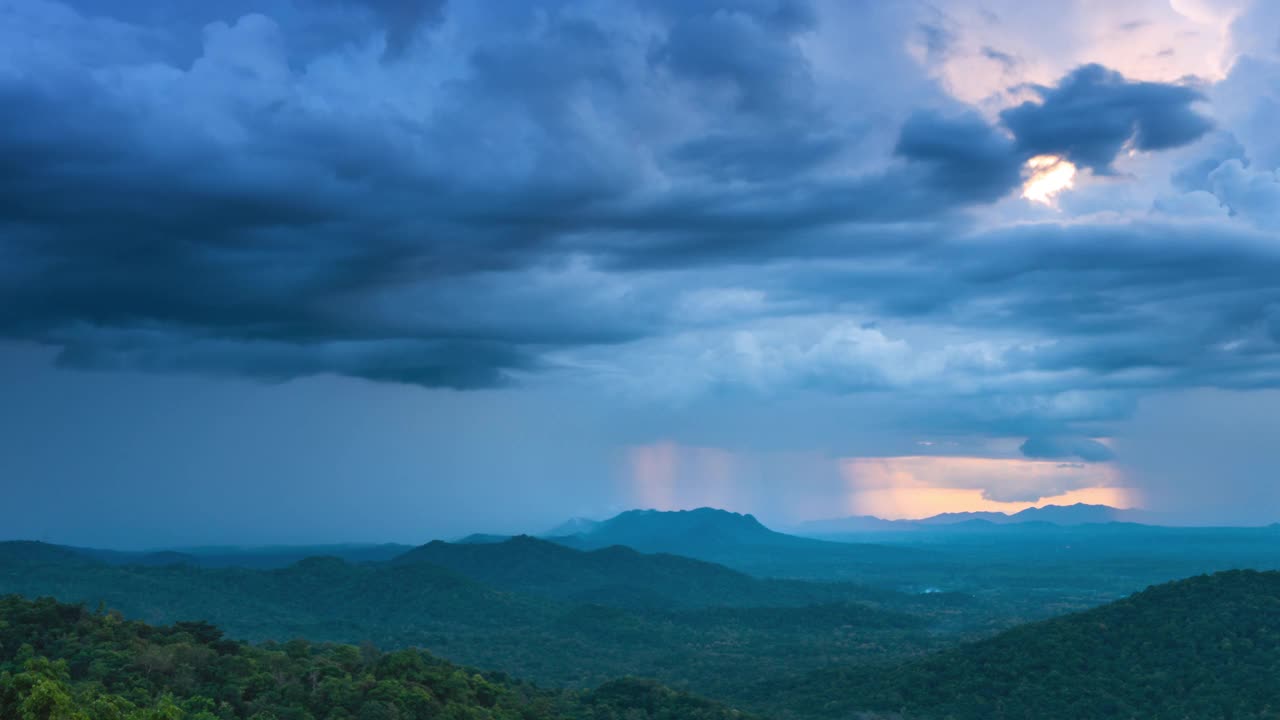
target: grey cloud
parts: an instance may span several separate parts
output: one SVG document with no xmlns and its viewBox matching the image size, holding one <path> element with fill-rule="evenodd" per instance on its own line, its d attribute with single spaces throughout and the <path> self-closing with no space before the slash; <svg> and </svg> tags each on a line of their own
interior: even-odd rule
<svg viewBox="0 0 1280 720">
<path fill-rule="evenodd" d="M 771 115 L 804 107 L 811 97 L 812 85 L 807 62 L 793 39 L 796 34 L 812 28 L 816 20 L 806 3 L 787 2 L 766 10 L 761 3 L 730 3 L 728 7 L 695 9 L 676 13 L 665 37 L 651 52 L 651 61 L 682 79 L 696 81 L 700 93 L 730 92 L 734 109 L 754 115 Z"/>
<path fill-rule="evenodd" d="M 748 133 L 734 134 L 715 134 L 693 139 L 675 148 L 670 156 L 677 169 L 689 167 L 699 174 L 708 175 L 718 181 L 742 180 L 756 182 L 792 177 L 806 171 L 830 158 L 843 143 L 840 139 L 830 134 L 814 134 L 803 128 L 795 128 L 768 135 Z"/>
<path fill-rule="evenodd" d="M 86 17 L 117 21 L 143 30 L 146 51 L 153 55 L 146 60 L 154 60 L 157 56 L 180 65 L 188 64 L 200 56 L 200 37 L 205 27 L 218 22 L 233 24 L 244 15 L 259 14 L 273 19 L 286 29 L 289 40 L 285 47 L 291 58 L 300 63 L 364 39 L 370 34 L 382 34 L 385 40 L 384 58 L 389 60 L 399 58 L 421 29 L 439 23 L 443 18 L 446 0 L 317 0 L 307 3 L 298 3 L 291 0 L 225 0 L 215 3 L 160 3 L 153 0 L 116 0 L 108 5 L 94 0 L 68 0 L 67 4 Z"/>
<path fill-rule="evenodd" d="M 1015 483 L 998 485 L 982 489 L 982 498 L 997 502 L 1036 502 L 1046 497 L 1053 497 L 1081 488 L 1094 486 L 1092 479 L 1082 479 L 1076 482 L 1065 481 L 1059 482 L 1039 482 L 1029 486 Z"/>
<path fill-rule="evenodd" d="M 1092 64 L 1079 67 L 1053 87 L 1037 86 L 1033 88 L 1040 96 L 1040 102 L 1027 102 L 1001 112 L 1001 120 L 1013 133 L 1020 149 L 1031 155 L 1050 154 L 1065 156 L 1075 163 L 1101 174 L 1112 173 L 1112 160 L 1128 144 L 1142 151 L 1166 150 L 1188 144 L 1198 139 L 1211 129 L 1212 122 L 1193 108 L 1194 104 L 1206 99 L 1202 93 L 1191 87 L 1151 82 L 1134 82 L 1100 65 Z"/>
<path fill-rule="evenodd" d="M 1083 68 L 1014 114 L 1013 135 L 963 111 L 917 112 L 902 125 L 891 157 L 866 165 L 840 165 L 867 125 L 821 97 L 803 41 L 823 26 L 808 2 L 741 1 L 716 5 L 640 4 L 603 16 L 549 2 L 535 7 L 367 3 L 262 4 L 262 15 L 236 17 L 236 4 L 181 10 L 172 4 L 124 3 L 109 20 L 85 3 L 55 24 L 21 17 L 5 37 L 18 71 L 0 82 L 0 335 L 58 346 L 70 365 L 231 373 L 276 379 L 324 373 L 471 388 L 551 367 L 548 355 L 580 346 L 617 346 L 685 330 L 674 299 L 705 281 L 705 269 L 716 262 L 741 273 L 738 283 L 796 297 L 800 311 L 827 311 L 850 299 L 890 319 L 922 322 L 944 318 L 978 332 L 999 324 L 1025 332 L 1064 334 L 1059 347 L 1006 355 L 1019 368 L 1116 374 L 1141 364 L 1215 382 L 1268 382 L 1254 373 L 1270 352 L 1259 333 L 1247 358 L 1216 364 L 1194 350 L 1232 335 L 1210 310 L 1188 306 L 1202 333 L 1178 344 L 1166 315 L 1125 316 L 1170 295 L 1172 309 L 1191 304 L 1180 283 L 1206 288 L 1240 279 L 1271 293 L 1261 275 L 1275 264 L 1238 248 L 1167 247 L 1141 231 L 1116 244 L 1101 230 L 1035 227 L 966 242 L 973 223 L 963 212 L 1009 194 L 1051 111 L 1078 114 L 1094 100 L 1131 123 L 1133 140 L 1152 150 L 1181 141 L 1191 123 L 1172 130 L 1151 118 L 1155 107 L 1171 112 L 1175 126 L 1195 94 L 1182 87 L 1128 82 L 1096 69 Z M 794 291 L 814 260 L 867 263 Z M 1026 424 L 1047 411 L 1012 400 L 981 410 L 994 425 L 1002 412 Z M 1235 322 L 1261 322 L 1241 298 L 1218 297 L 1213 305 Z M 1138 349 L 1134 322 L 1149 322 L 1155 348 Z M 36 36 L 50 51 L 18 54 L 23 35 Z M 1027 397 L 1064 391 L 1056 385 L 1017 391 Z M 1203 368 L 1176 361 L 1186 350 Z"/>
<path fill-rule="evenodd" d="M 77 328 L 57 333 L 53 339 L 62 347 L 55 359 L 62 367 L 157 372 L 190 372 L 247 377 L 276 382 L 302 377 L 330 374 L 380 381 L 462 389 L 489 387 L 510 383 L 515 373 L 535 370 L 541 363 L 531 354 L 506 343 L 468 340 L 407 340 L 331 341 L 323 343 L 292 343 L 280 340 L 240 340 L 192 336 L 181 331 L 161 329 L 119 331 Z"/>
<path fill-rule="evenodd" d="M 962 202 L 989 202 L 997 199 L 1019 184 L 1022 159 L 1014 152 L 1012 143 L 975 113 L 949 119 L 934 113 L 919 113 L 908 119 L 901 130 L 895 153 L 926 168 L 927 180 L 940 196 L 951 196 Z"/>
<path fill-rule="evenodd" d="M 940 62 L 951 52 L 955 42 L 954 34 L 946 28 L 941 19 L 937 21 L 920 23 L 917 27 L 928 61 L 933 63 Z"/>
<path fill-rule="evenodd" d="M 1068 428 L 1124 416 L 1137 393 L 1172 387 L 1275 387 L 1279 381 L 1280 345 L 1270 330 L 1280 293 L 1280 250 L 1269 235 L 1221 221 L 1210 223 L 1133 223 L 1089 226 L 1027 225 L 996 232 L 977 232 L 964 239 L 922 249 L 910 262 L 884 267 L 852 260 L 842 269 L 826 264 L 792 271 L 776 295 L 791 302 L 806 299 L 824 310 L 838 307 L 927 328 L 966 329 L 969 336 L 989 337 L 997 348 L 1002 337 L 1019 339 L 999 349 L 997 366 L 977 372 L 967 370 L 951 375 L 953 400 L 969 390 L 953 429 L 979 426 L 1012 434 L 1062 435 Z M 1029 398 L 1075 392 L 1107 400 L 1080 414 L 1059 415 Z"/>
<path fill-rule="evenodd" d="M 1047 436 L 1041 435 L 1027 438 L 1019 449 L 1025 457 L 1040 459 L 1069 459 L 1076 458 L 1089 462 L 1101 462 L 1114 459 L 1115 453 L 1107 446 L 1090 438 L 1080 437 Z"/>
<path fill-rule="evenodd" d="M 1238 159 L 1228 159 L 1209 174 L 1208 179 L 1213 192 L 1231 212 L 1265 228 L 1280 228 L 1280 175 L 1273 171 L 1258 171 L 1248 168 Z"/>
<path fill-rule="evenodd" d="M 1192 160 L 1178 169 L 1171 178 L 1174 187 L 1184 192 L 1201 191 L 1212 191 L 1212 184 L 1209 175 L 1228 159 L 1245 159 L 1245 148 L 1231 132 L 1217 131 L 1209 135 L 1203 144 L 1207 147 Z"/>
<path fill-rule="evenodd" d="M 0 136 L 0 186 L 3 192 L 0 252 L 8 261 L 1 288 L 0 332 L 63 346 L 67 363 L 166 370 L 185 368 L 273 377 L 328 372 L 425 384 L 474 386 L 497 381 L 508 369 L 532 367 L 533 348 L 565 342 L 614 342 L 638 331 L 620 316 L 587 321 L 556 309 L 574 301 L 555 297 L 555 287 L 524 298 L 541 304 L 543 312 L 520 316 L 484 306 L 503 295 L 478 296 L 494 273 L 536 272 L 563 262 L 535 251 L 554 242 L 555 223 L 576 207 L 617 188 L 563 162 L 528 186 L 518 178 L 486 195 L 443 180 L 456 172 L 448 158 L 427 156 L 458 130 L 445 121 L 416 127 L 352 104 L 317 113 L 305 103 L 308 93 L 356 89 L 312 87 L 326 80 L 278 60 L 279 27 L 272 20 L 255 15 L 206 31 L 207 48 L 189 67 L 122 67 L 111 84 L 74 69 L 78 50 L 73 39 L 56 38 L 69 63 L 42 65 L 4 80 L 5 131 Z M 408 294 L 431 305 L 398 308 L 377 298 L 398 296 Z M 475 83 L 494 81 L 482 54 L 475 56 Z M 170 103 L 164 94 L 185 96 L 194 116 Z M 382 79 L 389 71 L 349 68 Z M 372 309 L 361 317 L 350 313 L 351 306 Z M 508 57 L 513 66 L 528 65 L 528 58 Z M 87 324 L 102 332 L 71 332 Z M 528 55 L 539 47 L 507 48 Z"/>
<path fill-rule="evenodd" d="M 386 57 L 394 59 L 403 54 L 413 38 L 416 31 L 425 23 L 435 23 L 441 20 L 446 0 L 358 0 L 379 15 L 386 30 L 387 42 Z"/>
</svg>

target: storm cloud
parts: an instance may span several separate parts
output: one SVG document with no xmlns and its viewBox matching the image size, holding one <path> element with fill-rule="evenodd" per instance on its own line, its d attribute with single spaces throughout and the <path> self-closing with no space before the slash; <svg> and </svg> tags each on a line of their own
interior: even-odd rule
<svg viewBox="0 0 1280 720">
<path fill-rule="evenodd" d="M 1095 63 L 1074 70 L 1054 87 L 1033 86 L 1041 102 L 1028 101 L 1000 113 L 1001 119 L 1014 135 L 1020 148 L 1031 155 L 1049 154 L 1062 156 L 1097 173 L 1111 173 L 1113 159 L 1128 146 L 1138 151 L 1157 151 L 1179 147 L 1197 140 L 1212 128 L 1211 120 L 1196 111 L 1194 105 L 1206 99 L 1202 93 L 1191 87 L 1161 83 L 1129 81 L 1116 72 Z"/>
<path fill-rule="evenodd" d="M 1275 61 L 1264 44 L 1246 44 L 1226 76 L 1198 78 L 1147 72 L 1146 54 L 1115 68 L 1074 54 L 1033 56 L 1013 38 L 968 37 L 964 7 L 858 6 L 800 0 L 509 4 L 244 1 L 193 6 L 138 0 L 116 3 L 3 0 L 0 30 L 0 339 L 47 348 L 62 368 L 287 381 L 326 374 L 435 389 L 554 388 L 640 405 L 697 406 L 704 398 L 893 397 L 901 436 L 1015 437 L 1025 458 L 1110 463 L 1114 450 L 1099 442 L 1149 394 L 1193 388 L 1280 388 L 1280 187 L 1259 114 L 1274 105 Z M 1040 208 L 1018 197 L 1035 155 L 1056 155 L 1079 167 L 1074 200 Z M 956 87 L 969 51 L 1004 83 L 979 103 Z M 1242 107 L 1228 88 L 1252 88 L 1258 103 Z M 1002 6 L 1002 23 L 1031 22 Z"/>
</svg>

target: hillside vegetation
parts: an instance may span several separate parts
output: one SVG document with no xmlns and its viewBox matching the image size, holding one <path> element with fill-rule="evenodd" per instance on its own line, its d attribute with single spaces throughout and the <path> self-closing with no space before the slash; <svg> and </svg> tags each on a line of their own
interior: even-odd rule
<svg viewBox="0 0 1280 720">
<path fill-rule="evenodd" d="M 722 567 L 684 559 L 646 556 L 620 549 L 596 556 L 533 540 L 496 545 L 486 552 L 510 553 L 477 564 L 455 563 L 476 576 L 505 577 L 509 587 L 529 585 L 530 592 L 518 592 L 478 581 L 454 570 L 408 556 L 399 563 L 354 565 L 335 558 L 312 558 L 281 570 L 185 566 L 113 566 L 42 544 L 0 545 L 0 592 L 118 608 L 127 617 L 160 624 L 195 618 L 214 623 L 236 638 L 257 642 L 304 637 L 314 641 L 371 642 L 383 648 L 423 647 L 455 662 L 509 672 L 544 684 L 587 688 L 624 675 L 646 675 L 699 693 L 727 697 L 767 676 L 818 669 L 833 661 L 880 660 L 923 652 L 940 642 L 928 629 L 937 617 L 838 600 L 843 589 L 752 579 Z M 636 607 L 628 592 L 616 590 L 626 576 L 600 568 L 598 573 L 585 572 L 594 564 L 615 556 L 625 560 L 618 570 L 639 572 L 646 566 L 655 572 L 652 601 Z M 546 552 L 568 564 L 548 563 L 545 580 L 541 564 L 528 557 Z M 565 571 L 584 569 L 584 582 L 575 589 Z M 682 586 L 699 602 L 677 603 Z M 953 612 L 942 597 L 937 618 Z M 936 605 L 934 598 L 920 598 L 911 607 Z M 816 604 L 795 605 L 806 593 Z M 739 588 L 748 594 L 751 604 L 736 597 Z"/>
<path fill-rule="evenodd" d="M 7 720 L 393 720 L 404 718 L 447 718 L 451 720 L 726 720 L 747 718 L 742 713 L 644 681 L 619 680 L 589 692 L 549 692 L 495 673 L 485 675 L 453 665 L 416 649 L 382 653 L 370 646 L 318 645 L 299 640 L 257 647 L 224 639 L 218 627 L 202 622 L 187 622 L 164 628 L 125 620 L 115 613 L 90 612 L 81 606 L 7 596 L 0 598 L 0 718 Z"/>
<path fill-rule="evenodd" d="M 930 566 L 939 559 L 932 553 L 921 550 L 867 543 L 831 542 L 781 533 L 767 528 L 751 515 L 704 507 L 683 511 L 632 510 L 592 525 L 577 534 L 546 538 L 569 547 L 588 550 L 620 545 L 651 553 L 668 553 L 718 563 L 756 576 L 834 580 L 852 580 L 862 577 L 879 576 L 884 569 L 909 563 Z"/>
<path fill-rule="evenodd" d="M 852 717 L 858 711 L 876 711 L 909 717 L 966 720 L 1024 718 L 1076 720 L 1125 718 L 1163 720 L 1194 718 L 1229 718 L 1236 720 L 1280 718 L 1280 572 L 1231 571 L 1165 584 L 1092 610 L 1030 624 L 898 667 L 862 668 L 817 672 L 803 682 L 761 687 L 760 702 L 778 707 L 804 707 L 832 718 Z"/>
<path fill-rule="evenodd" d="M 423 563 L 439 566 L 498 588 L 562 600 L 634 608 L 688 609 L 720 606 L 726 607 L 800 606 L 817 604 L 883 600 L 895 594 L 849 584 L 819 583 L 758 578 L 712 563 L 665 553 L 647 554 L 619 544 L 587 552 L 528 536 L 519 536 L 495 543 L 450 543 L 434 541 L 405 553 L 392 561 L 399 565 Z"/>
</svg>

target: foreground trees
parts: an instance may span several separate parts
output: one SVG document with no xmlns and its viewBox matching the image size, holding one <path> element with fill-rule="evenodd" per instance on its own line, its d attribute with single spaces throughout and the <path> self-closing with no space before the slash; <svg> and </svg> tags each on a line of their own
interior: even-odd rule
<svg viewBox="0 0 1280 720">
<path fill-rule="evenodd" d="M 22 720 L 400 720 L 427 718 L 454 720 L 538 720 L 560 718 L 588 720 L 694 718 L 717 720 L 743 717 L 735 711 L 642 681 L 622 680 L 590 692 L 548 692 L 499 674 L 483 675 L 440 660 L 418 649 L 383 653 L 374 648 L 300 641 L 254 646 L 225 639 L 216 627 L 200 622 L 161 627 L 127 621 L 114 614 L 48 600 L 27 601 L 11 595 L 0 599 L 0 718 Z"/>
</svg>

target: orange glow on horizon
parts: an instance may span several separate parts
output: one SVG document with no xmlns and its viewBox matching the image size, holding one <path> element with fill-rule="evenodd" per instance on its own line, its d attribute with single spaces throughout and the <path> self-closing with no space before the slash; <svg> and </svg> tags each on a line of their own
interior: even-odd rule
<svg viewBox="0 0 1280 720">
<path fill-rule="evenodd" d="M 1141 495 L 1135 488 L 1125 487 L 1118 470 L 1106 464 L 1088 464 L 1012 458 L 986 458 L 943 456 L 906 456 L 898 457 L 846 459 L 840 468 L 847 487 L 846 510 L 850 515 L 872 515 L 886 519 L 917 519 L 942 513 L 988 511 L 1014 513 L 1028 508 L 1079 503 L 1100 504 L 1126 509 L 1141 506 Z M 990 488 L 1025 488 L 1033 497 L 1036 488 L 1041 488 L 1042 495 L 1034 500 L 1006 501 L 991 498 Z"/>
<path fill-rule="evenodd" d="M 1050 505 L 1095 504 L 1128 509 L 1136 506 L 1132 499 L 1136 494 L 1133 488 L 1092 487 L 1075 490 L 1030 502 L 1002 502 L 983 498 L 981 489 L 945 488 L 906 488 L 865 491 L 852 495 L 850 513 L 856 515 L 869 515 L 890 520 L 927 518 L 942 513 L 989 511 L 1011 514 L 1030 508 Z"/>
</svg>

